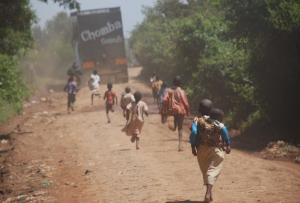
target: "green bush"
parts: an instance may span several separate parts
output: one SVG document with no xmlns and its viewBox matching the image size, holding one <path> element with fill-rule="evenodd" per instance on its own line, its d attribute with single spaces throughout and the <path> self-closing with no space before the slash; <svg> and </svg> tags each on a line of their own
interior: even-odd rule
<svg viewBox="0 0 300 203">
<path fill-rule="evenodd" d="M 19 113 L 22 108 L 22 104 L 25 97 L 28 96 L 28 91 L 22 79 L 20 71 L 18 69 L 18 64 L 16 58 L 12 57 L 6 55 L 0 54 L 0 102 L 1 106 L 0 113 L 0 120 L 1 122 L 5 121 L 8 117 L 14 113 Z"/>
</svg>

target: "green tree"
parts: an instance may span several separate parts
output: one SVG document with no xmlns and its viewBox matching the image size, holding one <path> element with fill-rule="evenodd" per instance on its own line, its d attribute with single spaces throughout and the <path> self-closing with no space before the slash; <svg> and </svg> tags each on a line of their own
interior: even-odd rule
<svg viewBox="0 0 300 203">
<path fill-rule="evenodd" d="M 21 59 L 28 50 L 32 48 L 33 42 L 31 27 L 36 18 L 34 13 L 31 8 L 29 0 L 4 0 L 0 2 L 0 107 L 0 120 L 1 122 L 8 118 L 12 114 L 21 110 L 23 100 L 28 92 L 23 82 L 19 65 Z M 67 6 L 70 8 L 79 9 L 79 5 L 77 1 L 73 0 L 53 0 L 63 6 Z M 39 30 L 35 29 L 33 32 L 37 35 Z"/>
</svg>

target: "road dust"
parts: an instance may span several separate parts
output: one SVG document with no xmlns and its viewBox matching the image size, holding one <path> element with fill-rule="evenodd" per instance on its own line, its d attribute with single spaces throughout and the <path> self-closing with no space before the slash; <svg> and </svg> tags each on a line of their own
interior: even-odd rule
<svg viewBox="0 0 300 203">
<path fill-rule="evenodd" d="M 2 201 L 7 202 L 105 202 L 168 203 L 201 202 L 203 199 L 204 189 L 201 175 L 196 158 L 192 156 L 188 142 L 188 131 L 184 133 L 185 143 L 183 152 L 177 152 L 177 134 L 169 130 L 167 126 L 161 124 L 159 114 L 151 114 L 146 120 L 140 143 L 141 149 L 137 151 L 131 141 L 121 130 L 125 123 L 119 106 L 111 117 L 113 123 L 107 124 L 104 107 L 102 99 L 97 99 L 94 106 L 90 106 L 90 93 L 88 88 L 82 88 L 78 94 L 75 112 L 66 114 L 66 96 L 62 93 L 53 93 L 51 107 L 46 105 L 30 115 L 20 126 L 21 130 L 32 133 L 13 135 L 14 149 L 6 160 L 7 172 L 4 176 L 3 184 L 8 191 L 2 191 Z M 226 157 L 224 169 L 214 189 L 214 203 L 283 202 L 295 203 L 300 201 L 300 166 L 283 162 L 265 160 L 249 154 L 233 149 L 232 153 Z M 141 69 L 129 69 L 131 78 L 129 84 L 116 84 L 113 89 L 120 95 L 124 88 L 128 85 L 134 90 L 140 90 L 146 95 L 151 95 L 150 90 L 147 86 L 135 79 Z M 150 98 L 144 98 L 150 105 L 153 112 L 157 111 Z M 101 87 L 101 92 L 105 92 L 105 84 Z"/>
</svg>

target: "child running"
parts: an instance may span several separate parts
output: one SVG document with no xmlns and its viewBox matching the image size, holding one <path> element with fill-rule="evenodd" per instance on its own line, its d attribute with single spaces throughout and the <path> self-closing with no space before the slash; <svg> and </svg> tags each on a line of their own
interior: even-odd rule
<svg viewBox="0 0 300 203">
<path fill-rule="evenodd" d="M 101 81 L 100 74 L 99 76 L 97 70 L 94 70 L 90 77 L 90 79 L 88 83 L 89 87 L 91 91 L 91 105 L 93 105 L 94 96 L 98 96 L 100 99 L 100 93 L 99 88 Z"/>
<path fill-rule="evenodd" d="M 129 114 L 126 114 L 126 108 L 128 104 L 135 101 L 133 94 L 132 95 L 130 87 L 126 87 L 125 89 L 125 93 L 122 94 L 120 104 L 123 111 L 123 115 L 126 119 L 126 126 L 128 123 L 129 117 L 127 115 Z"/>
<path fill-rule="evenodd" d="M 183 123 L 184 119 L 189 113 L 189 109 L 190 109 L 187 97 L 185 91 L 181 88 L 182 84 L 180 76 L 176 76 L 173 81 L 173 87 L 168 89 L 167 93 L 165 93 L 165 96 L 163 100 L 164 108 L 168 114 L 173 116 L 174 118 L 174 126 L 173 130 L 176 131 L 177 128 L 178 130 L 178 152 L 183 151 L 182 147 L 183 129 Z"/>
<path fill-rule="evenodd" d="M 129 124 L 128 124 L 126 129 L 127 131 L 127 135 L 131 136 L 131 141 L 132 143 L 136 142 L 136 148 L 138 151 L 139 147 L 139 144 L 141 132 L 144 122 L 144 113 L 147 117 L 148 115 L 148 108 L 147 104 L 143 101 L 141 101 L 142 97 L 142 94 L 138 91 L 134 93 L 134 97 L 135 101 L 128 104 L 126 108 L 127 110 L 127 114 L 130 115 L 130 119 Z"/>
<path fill-rule="evenodd" d="M 112 87 L 113 87 L 112 83 L 108 83 L 107 86 L 107 90 L 104 95 L 105 104 L 107 120 L 108 120 L 108 123 L 112 122 L 111 121 L 109 114 L 110 110 L 112 112 L 114 112 L 113 106 L 115 105 L 113 104 L 118 104 L 118 100 L 116 94 L 112 91 Z"/>
<path fill-rule="evenodd" d="M 206 191 L 204 201 L 207 202 L 213 201 L 212 188 L 217 179 L 221 172 L 223 166 L 223 162 L 225 157 L 225 153 L 229 154 L 231 150 L 230 145 L 230 138 L 226 126 L 222 122 L 224 114 L 222 110 L 216 108 L 212 109 L 212 102 L 206 99 L 201 101 L 199 109 L 202 116 L 195 118 L 192 127 L 192 132 L 190 141 L 192 146 L 192 153 L 197 157 L 198 161 L 203 177 L 203 181 L 206 186 Z M 196 122 L 196 128 L 193 126 Z"/>
<path fill-rule="evenodd" d="M 68 95 L 67 100 L 67 109 L 68 113 L 71 113 L 71 111 L 74 111 L 74 106 L 76 99 L 76 94 L 78 90 L 77 88 L 77 84 L 76 81 L 75 76 L 70 76 L 67 83 L 64 88 L 64 91 L 67 92 Z"/>
</svg>

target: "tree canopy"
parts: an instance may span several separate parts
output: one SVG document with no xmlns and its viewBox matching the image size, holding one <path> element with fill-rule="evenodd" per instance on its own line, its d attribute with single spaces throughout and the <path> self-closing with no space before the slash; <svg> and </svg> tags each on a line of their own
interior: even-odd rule
<svg viewBox="0 0 300 203">
<path fill-rule="evenodd" d="M 136 27 L 132 34 L 130 42 L 136 57 L 144 68 L 143 76 L 148 76 L 154 72 L 159 73 L 166 81 L 170 81 L 175 75 L 181 75 L 193 106 L 197 106 L 200 99 L 208 97 L 227 112 L 227 120 L 233 127 L 245 127 L 259 121 L 273 126 L 273 129 L 291 129 L 290 124 L 295 124 L 299 110 L 295 109 L 299 99 L 299 95 L 295 89 L 300 80 L 299 68 L 300 38 L 300 2 L 296 0 L 243 0 L 239 1 L 231 0 L 204 0 L 200 1 L 194 0 L 181 1 L 177 0 L 158 0 L 155 6 L 144 10 L 145 18 L 143 22 Z M 295 139 L 292 135 L 288 137 Z"/>
</svg>

